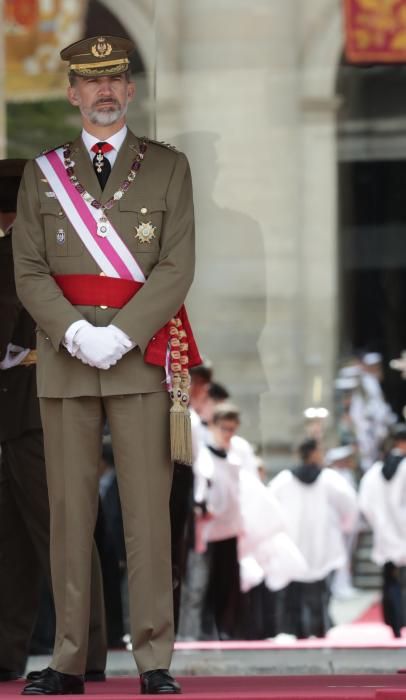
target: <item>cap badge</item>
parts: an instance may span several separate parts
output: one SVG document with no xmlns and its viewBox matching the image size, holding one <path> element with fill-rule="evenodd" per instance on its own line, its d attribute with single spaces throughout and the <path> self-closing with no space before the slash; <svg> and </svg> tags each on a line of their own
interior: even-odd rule
<svg viewBox="0 0 406 700">
<path fill-rule="evenodd" d="M 104 37 L 98 37 L 97 42 L 91 46 L 91 51 L 94 56 L 98 58 L 103 58 L 109 55 L 112 51 L 112 47 L 110 43 L 108 43 Z"/>
<path fill-rule="evenodd" d="M 142 223 L 137 227 L 135 227 L 136 231 L 135 239 L 136 238 L 142 243 L 149 243 L 155 238 L 155 234 L 156 228 L 150 221 L 146 223 Z"/>
</svg>

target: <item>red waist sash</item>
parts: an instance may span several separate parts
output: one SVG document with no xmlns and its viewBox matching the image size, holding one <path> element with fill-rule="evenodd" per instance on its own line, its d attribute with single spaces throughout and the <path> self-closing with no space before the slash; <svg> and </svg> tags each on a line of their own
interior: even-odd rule
<svg viewBox="0 0 406 700">
<path fill-rule="evenodd" d="M 68 301 L 74 306 L 91 306 L 108 307 L 120 309 L 125 306 L 144 284 L 131 280 L 109 277 L 102 275 L 71 275 L 55 275 L 54 279 Z M 165 367 L 169 338 L 170 321 L 164 327 L 157 331 L 149 342 L 144 355 L 144 359 L 147 363 Z M 188 348 L 188 367 L 192 367 L 202 363 L 200 355 L 193 334 L 185 307 L 183 305 L 176 315 L 181 321 L 187 336 Z"/>
</svg>

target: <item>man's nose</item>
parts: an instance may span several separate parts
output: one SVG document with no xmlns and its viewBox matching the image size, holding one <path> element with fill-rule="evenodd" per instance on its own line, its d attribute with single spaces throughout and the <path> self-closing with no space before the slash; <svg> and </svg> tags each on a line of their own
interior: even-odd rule
<svg viewBox="0 0 406 700">
<path fill-rule="evenodd" d="M 107 80 L 99 82 L 99 94 L 104 95 L 111 95 L 112 93 L 111 83 Z"/>
</svg>

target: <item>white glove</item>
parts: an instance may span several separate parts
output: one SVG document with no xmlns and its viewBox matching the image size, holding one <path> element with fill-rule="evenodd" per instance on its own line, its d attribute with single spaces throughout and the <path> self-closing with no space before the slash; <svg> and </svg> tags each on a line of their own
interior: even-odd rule
<svg viewBox="0 0 406 700">
<path fill-rule="evenodd" d="M 125 333 L 113 326 L 103 327 L 96 327 L 88 323 L 78 329 L 73 338 L 73 355 L 84 363 L 99 369 L 107 369 L 116 364 L 119 359 L 135 345 L 132 342 Z"/>
<path fill-rule="evenodd" d="M 130 351 L 132 349 L 136 347 L 136 343 L 135 343 L 120 329 L 111 323 L 108 327 L 112 330 L 114 335 L 121 343 L 125 348 L 123 355 Z"/>
<path fill-rule="evenodd" d="M 26 349 L 16 345 L 9 343 L 7 346 L 6 355 L 0 363 L 0 369 L 4 370 L 12 368 L 19 365 L 25 358 L 29 353 L 31 349 Z"/>
</svg>

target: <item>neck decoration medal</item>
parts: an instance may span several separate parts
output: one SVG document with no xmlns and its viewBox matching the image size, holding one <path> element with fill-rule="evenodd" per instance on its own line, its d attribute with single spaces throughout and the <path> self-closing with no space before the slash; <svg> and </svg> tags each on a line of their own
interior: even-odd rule
<svg viewBox="0 0 406 700">
<path fill-rule="evenodd" d="M 129 173 L 118 189 L 109 200 L 103 204 L 94 198 L 79 181 L 75 174 L 74 167 L 75 163 L 71 159 L 71 155 L 70 144 L 63 145 L 64 167 L 69 179 L 84 200 L 93 207 L 101 211 L 97 225 L 97 235 L 103 238 L 108 237 L 110 226 L 106 213 L 109 210 L 120 200 L 129 189 L 135 179 L 143 161 L 147 147 L 147 140 L 143 138 L 140 144 L 139 151 L 134 161 L 132 162 Z"/>
</svg>

